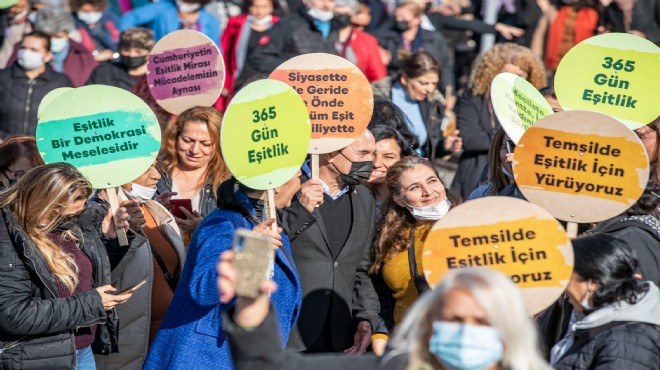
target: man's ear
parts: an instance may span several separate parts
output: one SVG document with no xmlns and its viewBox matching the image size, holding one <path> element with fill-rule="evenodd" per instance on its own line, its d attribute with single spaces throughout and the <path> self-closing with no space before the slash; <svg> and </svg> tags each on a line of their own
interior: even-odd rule
<svg viewBox="0 0 660 370">
<path fill-rule="evenodd" d="M 53 53 L 50 51 L 48 51 L 44 56 L 44 63 L 49 63 L 53 58 Z"/>
</svg>

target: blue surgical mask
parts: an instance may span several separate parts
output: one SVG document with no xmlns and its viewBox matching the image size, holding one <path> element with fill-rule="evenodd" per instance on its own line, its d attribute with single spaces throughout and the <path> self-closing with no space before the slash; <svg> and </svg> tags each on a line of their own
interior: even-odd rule
<svg viewBox="0 0 660 370">
<path fill-rule="evenodd" d="M 479 326 L 467 324 L 460 324 L 436 320 L 433 324 L 433 333 L 429 342 L 429 352 L 445 367 L 450 370 L 483 370 L 503 359 L 503 346 L 501 336 L 498 330 L 488 326 Z"/>
</svg>

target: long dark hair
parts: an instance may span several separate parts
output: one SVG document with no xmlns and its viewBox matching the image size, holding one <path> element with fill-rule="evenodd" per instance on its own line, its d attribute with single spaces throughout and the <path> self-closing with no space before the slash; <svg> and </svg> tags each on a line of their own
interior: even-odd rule
<svg viewBox="0 0 660 370">
<path fill-rule="evenodd" d="M 641 296 L 648 291 L 648 286 L 643 281 L 636 278 L 635 274 L 639 264 L 636 255 L 623 240 L 608 234 L 596 234 L 577 238 L 572 242 L 575 256 L 574 272 L 584 280 L 592 280 L 598 283 L 598 287 L 593 297 L 594 311 L 615 302 L 624 301 L 630 304 L 636 304 Z"/>
</svg>

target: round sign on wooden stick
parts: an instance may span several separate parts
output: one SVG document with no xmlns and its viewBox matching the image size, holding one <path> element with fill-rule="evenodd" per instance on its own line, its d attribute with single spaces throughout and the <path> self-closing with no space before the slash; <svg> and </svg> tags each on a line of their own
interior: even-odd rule
<svg viewBox="0 0 660 370">
<path fill-rule="evenodd" d="M 555 89 L 560 104 L 566 110 L 589 110 L 606 114 L 620 121 L 632 129 L 636 129 L 651 122 L 658 117 L 659 111 L 655 92 L 660 84 L 660 48 L 650 41 L 640 37 L 625 33 L 609 33 L 589 38 L 576 45 L 562 58 L 555 76 Z"/>
<path fill-rule="evenodd" d="M 189 30 L 180 30 L 171 33 L 162 38 L 154 47 L 149 56 L 147 76 L 148 85 L 151 93 L 161 107 L 173 114 L 179 114 L 185 110 L 195 106 L 212 106 L 219 96 L 224 85 L 225 73 L 224 63 L 218 48 L 212 40 L 200 32 Z"/>
<path fill-rule="evenodd" d="M 295 57 L 285 62 L 272 72 L 269 78 L 285 82 L 293 88 L 303 99 L 308 109 L 312 134 L 309 150 L 309 154 L 321 154 L 339 150 L 349 145 L 362 134 L 367 127 L 373 112 L 373 95 L 370 84 L 362 72 L 354 65 L 345 59 L 335 55 L 320 53 L 313 53 Z"/>
<path fill-rule="evenodd" d="M 50 91 L 48 94 L 46 94 L 39 104 L 38 109 L 37 118 L 39 119 L 44 111 L 48 106 L 51 103 L 57 98 L 63 94 L 74 89 L 70 87 L 61 87 Z"/>
<path fill-rule="evenodd" d="M 17 4 L 17 0 L 0 0 L 0 9 L 6 9 L 11 7 Z"/>
<path fill-rule="evenodd" d="M 493 80 L 491 84 L 491 100 L 494 111 L 501 125 L 511 140 L 517 144 L 524 133 L 528 128 L 544 117 L 553 113 L 552 108 L 538 90 L 526 80 L 512 73 L 499 73 Z"/>
<path fill-rule="evenodd" d="M 527 130 L 516 147 L 513 168 L 516 183 L 526 199 L 544 208 L 558 219 L 580 223 L 597 222 L 619 215 L 634 204 L 644 191 L 649 177 L 649 163 L 645 149 L 638 137 L 622 123 L 602 114 L 584 111 L 557 112 L 543 119 Z"/>
<path fill-rule="evenodd" d="M 293 177 L 305 160 L 310 138 L 310 130 L 309 117 L 304 102 L 296 92 L 287 84 L 274 80 L 258 80 L 244 87 L 234 96 L 224 116 L 221 131 L 221 145 L 223 157 L 231 172 L 238 181 L 253 189 L 266 190 L 282 185 Z"/>
<path fill-rule="evenodd" d="M 424 244 L 423 259 L 423 268 L 426 279 L 431 286 L 436 286 L 450 269 L 469 267 L 494 269 L 510 277 L 521 290 L 530 315 L 541 312 L 556 300 L 564 291 L 570 279 L 573 269 L 574 257 L 571 243 L 562 226 L 548 212 L 533 204 L 512 197 L 488 197 L 467 202 L 453 209 L 433 226 Z"/>
<path fill-rule="evenodd" d="M 141 99 L 129 92 L 119 88 L 102 85 L 90 85 L 64 92 L 44 108 L 36 130 L 37 147 L 45 163 L 66 162 L 75 166 L 84 175 L 94 188 L 101 189 L 111 188 L 133 181 L 145 172 L 155 160 L 160 147 L 161 132 L 157 119 L 151 109 Z"/>
</svg>

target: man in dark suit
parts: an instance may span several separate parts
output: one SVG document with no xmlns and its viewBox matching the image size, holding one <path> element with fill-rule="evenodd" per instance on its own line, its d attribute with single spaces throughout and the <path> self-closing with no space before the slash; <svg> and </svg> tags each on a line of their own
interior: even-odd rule
<svg viewBox="0 0 660 370">
<path fill-rule="evenodd" d="M 375 148 L 375 138 L 367 129 L 354 143 L 341 150 L 319 156 L 319 177 L 324 190 L 323 203 L 312 212 L 317 222 L 309 223 L 309 213 L 301 203 L 305 203 L 304 199 L 297 200 L 288 208 L 282 211 L 280 224 L 288 235 L 291 242 L 292 254 L 302 282 L 303 300 L 300 316 L 288 342 L 287 348 L 296 351 L 319 352 L 337 352 L 344 351 L 352 353 L 364 352 L 369 344 L 372 330 L 378 322 L 379 301 L 367 272 L 372 259 L 370 251 L 374 232 L 374 211 L 375 201 L 369 190 L 361 184 L 370 176 Z"/>
</svg>

